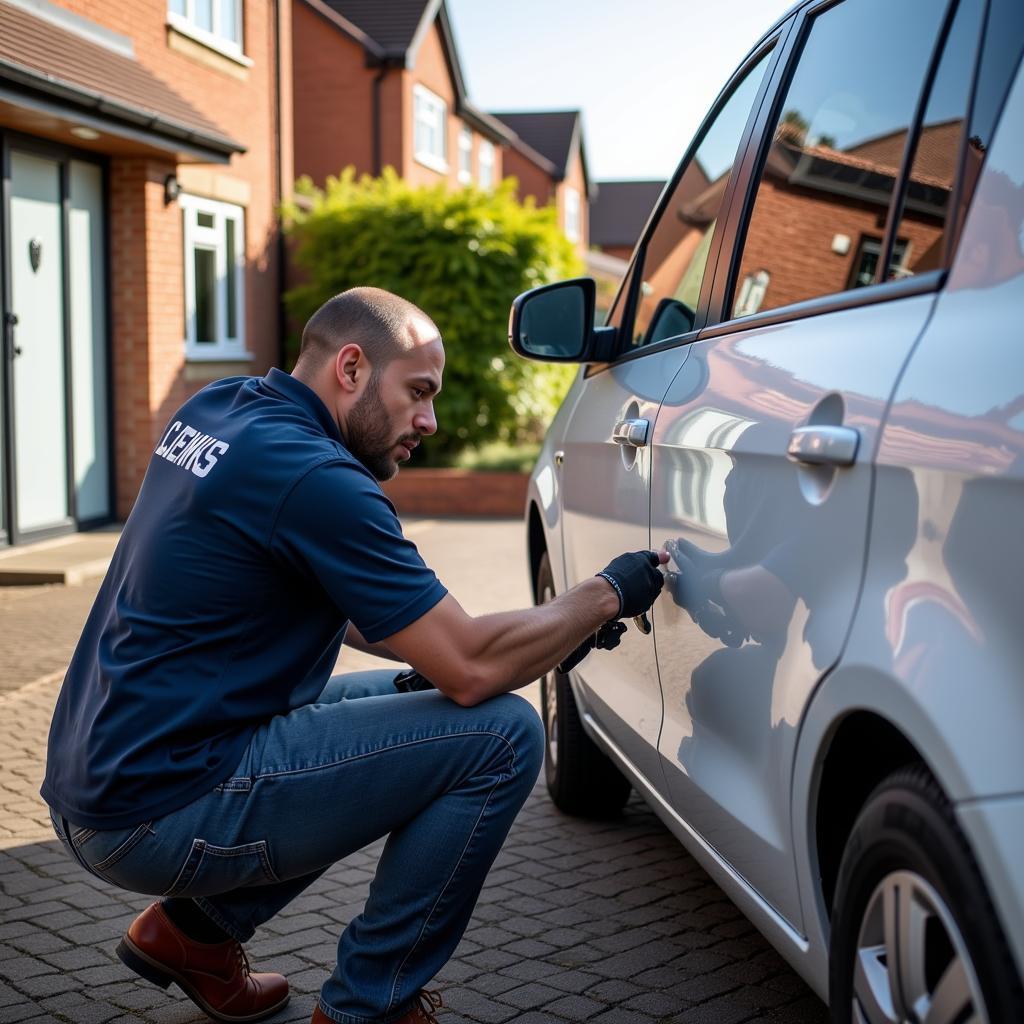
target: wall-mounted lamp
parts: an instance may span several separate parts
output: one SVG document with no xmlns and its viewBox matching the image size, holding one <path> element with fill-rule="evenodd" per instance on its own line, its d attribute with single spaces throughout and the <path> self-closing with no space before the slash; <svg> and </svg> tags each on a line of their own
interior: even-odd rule
<svg viewBox="0 0 1024 1024">
<path fill-rule="evenodd" d="M 70 128 L 70 133 L 77 138 L 88 141 L 93 141 L 100 138 L 101 133 L 89 127 L 77 125 Z"/>
<path fill-rule="evenodd" d="M 181 192 L 181 188 L 177 177 L 173 174 L 169 174 L 164 180 L 164 201 L 166 206 L 178 199 Z"/>
</svg>

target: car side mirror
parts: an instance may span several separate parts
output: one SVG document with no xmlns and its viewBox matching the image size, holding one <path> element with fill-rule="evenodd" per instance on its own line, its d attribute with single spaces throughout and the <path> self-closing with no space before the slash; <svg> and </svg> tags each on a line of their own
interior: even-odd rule
<svg viewBox="0 0 1024 1024">
<path fill-rule="evenodd" d="M 589 362 L 610 360 L 614 349 L 615 328 L 594 328 L 596 292 L 595 282 L 588 277 L 538 287 L 519 295 L 512 304 L 509 325 L 509 342 L 514 351 L 525 358 L 549 362 Z"/>
</svg>

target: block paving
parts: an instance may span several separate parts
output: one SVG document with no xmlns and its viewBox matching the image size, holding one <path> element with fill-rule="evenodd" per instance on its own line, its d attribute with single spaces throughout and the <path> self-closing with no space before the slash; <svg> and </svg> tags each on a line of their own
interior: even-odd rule
<svg viewBox="0 0 1024 1024">
<path fill-rule="evenodd" d="M 440 1024 L 563 1024 L 568 1021 L 613 1024 L 826 1024 L 827 1010 L 638 798 L 632 798 L 621 817 L 606 822 L 566 818 L 552 806 L 541 782 L 523 809 L 488 879 L 464 940 L 435 982 L 445 1001 Z M 0 696 L 0 1024 L 130 1024 L 198 1024 L 208 1019 L 174 986 L 165 992 L 135 976 L 113 954 L 118 938 L 151 898 L 119 891 L 83 871 L 58 844 L 38 794 L 50 716 L 66 663 L 92 598 L 87 589 L 38 588 L 0 601 L 0 673 L 11 680 Z M 294 997 L 271 1024 L 309 1021 L 318 991 L 333 962 L 339 933 L 361 909 L 383 843 L 377 843 L 339 863 L 257 934 L 247 948 L 255 970 L 279 970 L 288 975 Z M 423 522 L 409 527 L 425 556 L 474 614 L 529 603 L 521 571 L 521 525 Z M 348 668 L 371 667 L 361 656 L 345 661 Z M 487 559 L 466 559 L 466 551 L 487 551 Z M 523 692 L 536 703 L 536 686 Z"/>
<path fill-rule="evenodd" d="M 442 1024 L 534 1024 L 588 1021 L 597 1024 L 767 1024 L 824 1024 L 828 1016 L 822 1004 L 751 926 L 640 800 L 632 798 L 621 818 L 599 822 L 570 819 L 556 811 L 540 784 L 525 806 L 491 872 L 464 940 L 436 981 L 445 999 Z M 38 793 L 46 733 L 61 672 L 0 696 L 0 1023 L 31 1022 L 190 1024 L 208 1019 L 174 987 L 165 992 L 137 978 L 113 956 L 115 942 L 151 898 L 118 891 L 81 870 L 55 839 Z M 341 862 L 260 931 L 247 947 L 255 969 L 281 970 L 289 976 L 294 998 L 272 1022 L 309 1021 L 317 992 L 332 962 L 340 929 L 361 909 L 383 843 L 378 843 Z"/>
</svg>

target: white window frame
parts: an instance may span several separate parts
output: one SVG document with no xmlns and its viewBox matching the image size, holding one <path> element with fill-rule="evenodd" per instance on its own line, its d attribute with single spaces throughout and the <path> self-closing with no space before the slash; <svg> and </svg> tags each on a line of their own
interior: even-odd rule
<svg viewBox="0 0 1024 1024">
<path fill-rule="evenodd" d="M 420 84 L 416 83 L 413 88 L 414 108 L 413 112 L 414 154 L 416 161 L 431 169 L 444 174 L 448 172 L 447 151 L 447 104 L 443 99 Z M 422 146 L 421 125 L 426 132 L 434 133 L 440 145 L 440 153 Z"/>
<path fill-rule="evenodd" d="M 198 25 L 196 14 L 197 0 L 182 0 L 186 9 L 184 15 L 170 9 L 171 0 L 167 0 L 167 24 L 180 33 L 188 36 L 208 47 L 246 66 L 252 66 L 252 60 L 245 56 L 243 49 L 244 33 L 243 0 L 234 0 L 236 21 L 235 30 L 236 39 L 229 38 L 222 30 L 221 19 L 221 0 L 211 0 L 212 12 L 212 32 Z"/>
<path fill-rule="evenodd" d="M 464 126 L 460 128 L 458 141 L 459 147 L 459 160 L 458 181 L 463 184 L 469 184 L 472 180 L 472 156 L 473 134 L 469 128 Z"/>
<path fill-rule="evenodd" d="M 564 226 L 564 233 L 571 242 L 579 242 L 581 238 L 581 199 L 580 194 L 574 187 L 568 186 L 565 189 L 563 202 Z"/>
<path fill-rule="evenodd" d="M 179 204 L 183 212 L 183 243 L 185 299 L 185 357 L 192 361 L 246 359 L 252 358 L 245 348 L 245 254 L 244 207 L 183 193 L 179 197 Z M 197 248 L 211 250 L 215 255 L 216 340 L 210 342 L 198 342 L 197 337 L 195 263 L 194 252 Z M 227 333 L 228 274 L 233 274 L 236 300 L 236 335 L 230 338 Z M 226 223 L 229 219 L 234 221 L 235 265 L 229 268 L 227 258 Z M 200 226 L 198 220 L 199 214 L 213 215 L 213 228 Z"/>
<path fill-rule="evenodd" d="M 495 147 L 489 140 L 481 139 L 478 155 L 478 181 L 481 188 L 487 189 L 493 187 L 495 183 Z"/>
</svg>

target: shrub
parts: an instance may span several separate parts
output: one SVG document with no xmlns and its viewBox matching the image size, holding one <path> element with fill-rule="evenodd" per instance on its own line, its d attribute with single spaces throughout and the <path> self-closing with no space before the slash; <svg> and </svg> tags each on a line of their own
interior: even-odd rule
<svg viewBox="0 0 1024 1024">
<path fill-rule="evenodd" d="M 506 179 L 495 190 L 410 187 L 389 167 L 380 178 L 356 177 L 351 167 L 320 190 L 303 178 L 296 187 L 302 200 L 285 211 L 295 257 L 304 281 L 286 295 L 290 313 L 300 325 L 328 298 L 354 285 L 372 285 L 392 291 L 419 305 L 438 324 L 446 349 L 444 388 L 435 405 L 439 424 L 437 436 L 421 449 L 432 464 L 449 463 L 460 450 L 497 441 L 516 443 L 538 440 L 575 374 L 572 366 L 526 362 L 513 354 L 507 343 L 508 313 L 514 296 L 532 287 L 581 273 L 578 256 L 557 225 L 555 209 L 516 201 L 514 180 Z M 298 339 L 292 339 L 293 359 Z"/>
</svg>

